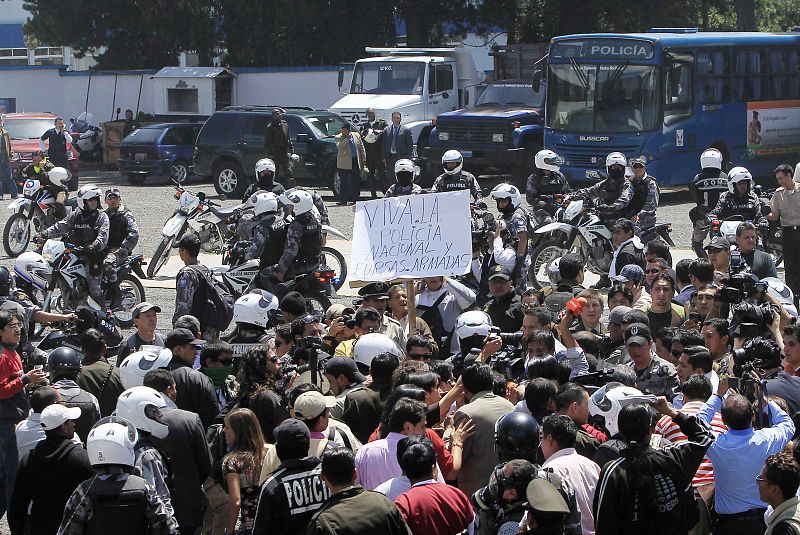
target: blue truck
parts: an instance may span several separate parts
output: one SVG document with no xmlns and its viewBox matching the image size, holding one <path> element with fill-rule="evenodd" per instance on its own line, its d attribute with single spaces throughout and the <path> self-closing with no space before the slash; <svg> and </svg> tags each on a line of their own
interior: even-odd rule
<svg viewBox="0 0 800 535">
<path fill-rule="evenodd" d="M 533 90 L 534 77 L 533 72 L 535 63 L 546 54 L 547 44 L 525 44 L 496 47 L 492 53 L 495 59 L 495 79 L 478 88 L 479 95 L 472 107 L 439 114 L 431 131 L 427 145 L 421 150 L 426 164 L 426 182 L 441 173 L 441 157 L 447 150 L 454 149 L 461 151 L 465 161 L 464 168 L 475 174 L 491 170 L 512 175 L 514 181 L 522 185 L 532 171 L 534 155 L 543 147 L 545 93 L 545 81 L 537 82 L 541 84 L 538 91 Z"/>
</svg>

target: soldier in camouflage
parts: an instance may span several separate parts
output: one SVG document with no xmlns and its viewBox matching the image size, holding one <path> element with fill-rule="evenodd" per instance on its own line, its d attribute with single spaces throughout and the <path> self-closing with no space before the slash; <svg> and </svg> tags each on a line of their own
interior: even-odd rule
<svg viewBox="0 0 800 535">
<path fill-rule="evenodd" d="M 86 265 L 87 279 L 90 295 L 99 306 L 104 306 L 104 299 L 101 282 L 102 253 L 108 243 L 110 226 L 109 219 L 105 212 L 99 211 L 101 192 L 98 187 L 93 184 L 88 184 L 78 189 L 78 204 L 80 209 L 72 212 L 65 218 L 43 231 L 37 241 L 58 236 L 68 235 L 68 241 L 75 246 L 74 252 Z"/>
<path fill-rule="evenodd" d="M 250 235 L 248 239 L 249 246 L 245 254 L 245 260 L 258 259 L 265 260 L 258 265 L 262 268 L 275 263 L 275 262 L 266 263 L 266 258 L 270 257 L 270 253 L 275 254 L 283 249 L 282 244 L 273 239 L 281 235 L 285 222 L 277 219 L 278 199 L 273 193 L 260 192 L 253 196 L 248 202 L 252 204 L 254 217 L 251 221 Z M 269 250 L 265 249 L 269 243 Z"/>
<path fill-rule="evenodd" d="M 112 302 L 112 308 L 118 307 L 121 297 L 117 283 L 116 267 L 124 263 L 139 241 L 139 231 L 137 223 L 133 215 L 122 203 L 120 190 L 116 188 L 107 189 L 105 197 L 107 208 L 105 212 L 109 219 L 109 236 L 103 264 L 103 273 L 105 280 L 114 285 L 115 290 Z"/>
<path fill-rule="evenodd" d="M 633 174 L 631 181 L 633 189 L 633 194 L 628 209 L 629 218 L 638 217 L 638 226 L 642 229 L 646 229 L 655 226 L 657 217 L 656 215 L 659 199 L 659 195 L 660 191 L 656 179 L 648 174 L 646 170 L 646 160 L 642 157 L 635 157 L 630 160 L 630 164 Z"/>
<path fill-rule="evenodd" d="M 511 280 L 518 294 L 524 293 L 526 285 L 525 281 L 526 273 L 525 266 L 527 259 L 529 219 L 527 214 L 521 206 L 521 193 L 517 187 L 509 184 L 499 184 L 492 190 L 491 195 L 496 201 L 500 217 L 497 223 L 498 231 L 506 230 L 503 234 L 504 246 L 512 245 L 516 250 L 516 257 L 511 276 Z"/>
<path fill-rule="evenodd" d="M 678 384 L 676 369 L 672 364 L 657 356 L 653 350 L 653 342 L 649 327 L 642 323 L 634 323 L 625 330 L 625 342 L 631 362 L 627 364 L 632 367 L 637 376 L 636 387 L 643 392 L 659 396 L 664 396 L 671 400 L 675 394 L 675 388 Z"/>
<path fill-rule="evenodd" d="M 412 161 L 408 159 L 400 159 L 395 164 L 394 171 L 396 183 L 390 186 L 383 197 L 391 197 L 423 193 L 422 187 L 414 183 L 416 172 L 416 167 Z"/>
</svg>

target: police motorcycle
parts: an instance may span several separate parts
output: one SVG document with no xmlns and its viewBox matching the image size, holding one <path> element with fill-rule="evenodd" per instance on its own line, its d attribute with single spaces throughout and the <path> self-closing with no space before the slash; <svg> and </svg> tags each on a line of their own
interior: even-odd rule
<svg viewBox="0 0 800 535">
<path fill-rule="evenodd" d="M 15 260 L 14 269 L 17 280 L 23 282 L 22 287 L 28 287 L 43 311 L 66 312 L 76 310 L 82 305 L 88 304 L 99 310 L 109 310 L 117 284 L 121 295 L 120 306 L 112 310 L 112 316 L 124 329 L 132 326 L 132 308 L 146 300 L 145 291 L 140 280 L 144 275 L 141 266 L 143 262 L 143 255 L 131 255 L 116 268 L 117 282 L 112 284 L 103 280 L 104 303 L 96 303 L 89 295 L 87 276 L 88 268 L 78 256 L 73 244 L 54 239 L 48 239 L 44 244 L 41 254 L 34 252 L 25 252 Z"/>
<path fill-rule="evenodd" d="M 75 311 L 77 318 L 76 323 L 58 322 L 51 324 L 51 328 L 37 345 L 37 349 L 48 352 L 61 347 L 68 347 L 81 353 L 80 338 L 84 332 L 91 328 L 99 330 L 102 334 L 108 350 L 106 355 L 110 357 L 117 354 L 123 338 L 119 323 L 115 318 L 99 308 L 90 297 L 88 305 L 78 307 Z"/>
<path fill-rule="evenodd" d="M 528 277 L 529 282 L 534 288 L 539 289 L 550 284 L 548 276 L 548 268 L 553 261 L 571 252 L 579 254 L 586 262 L 587 269 L 598 275 L 607 274 L 611 265 L 614 249 L 612 238 L 612 230 L 605 225 L 592 207 L 589 201 L 574 194 L 565 199 L 564 205 L 557 210 L 555 220 L 536 229 L 533 234 L 541 238 L 531 254 Z M 670 224 L 661 223 L 642 231 L 639 235 L 641 241 L 645 243 L 658 236 L 674 247 L 674 243 L 669 234 L 672 228 Z"/>
<path fill-rule="evenodd" d="M 73 145 L 78 152 L 80 160 L 89 161 L 101 161 L 103 156 L 102 135 L 102 131 L 99 127 L 89 124 L 93 119 L 92 114 L 87 114 L 85 111 L 76 118 L 70 120 L 71 125 L 69 129 L 69 132 L 73 139 Z"/>
<path fill-rule="evenodd" d="M 172 215 L 166 222 L 162 230 L 162 239 L 155 252 L 147 269 L 147 278 L 153 278 L 167 262 L 172 251 L 173 243 L 179 240 L 186 232 L 191 232 L 197 235 L 201 243 L 202 251 L 209 253 L 222 253 L 225 243 L 233 235 L 229 225 L 243 205 L 238 205 L 227 208 L 220 208 L 219 204 L 207 199 L 204 192 L 193 193 L 186 190 L 179 184 L 173 180 L 176 187 L 175 198 L 179 201 L 179 205 Z"/>
<path fill-rule="evenodd" d="M 6 222 L 3 233 L 3 246 L 6 253 L 9 257 L 16 257 L 25 252 L 29 244 L 31 237 L 42 231 L 57 222 L 56 201 L 55 195 L 47 189 L 46 184 L 36 179 L 25 179 L 22 188 L 22 195 L 10 203 L 7 209 L 14 212 Z M 47 179 L 54 184 L 66 186 L 70 179 L 69 171 L 61 167 L 55 167 L 47 175 Z M 77 208 L 77 193 L 71 193 L 65 203 L 66 215 Z"/>
</svg>

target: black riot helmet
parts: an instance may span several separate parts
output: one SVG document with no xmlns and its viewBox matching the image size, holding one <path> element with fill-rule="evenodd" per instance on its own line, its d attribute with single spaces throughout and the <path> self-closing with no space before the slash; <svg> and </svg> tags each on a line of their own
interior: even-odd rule
<svg viewBox="0 0 800 535">
<path fill-rule="evenodd" d="M 61 378 L 76 379 L 81 371 L 81 364 L 82 358 L 80 353 L 68 347 L 60 347 L 50 353 L 47 362 L 51 382 L 54 382 Z"/>
<path fill-rule="evenodd" d="M 11 275 L 9 271 L 6 267 L 0 266 L 0 296 L 8 296 L 10 292 L 11 280 Z"/>
<path fill-rule="evenodd" d="M 531 415 L 520 412 L 510 412 L 501 417 L 496 423 L 495 432 L 495 447 L 500 461 L 505 462 L 515 459 L 523 459 L 535 463 L 540 440 L 539 425 Z"/>
</svg>

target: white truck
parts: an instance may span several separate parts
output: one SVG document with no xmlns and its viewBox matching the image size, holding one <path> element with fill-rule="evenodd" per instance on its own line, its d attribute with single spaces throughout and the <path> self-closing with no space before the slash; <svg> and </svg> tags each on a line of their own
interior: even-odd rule
<svg viewBox="0 0 800 535">
<path fill-rule="evenodd" d="M 482 81 L 470 52 L 462 47 L 434 48 L 379 48 L 367 47 L 364 51 L 375 56 L 358 60 L 354 65 L 349 91 L 329 108 L 359 128 L 366 120 L 366 109 L 373 108 L 377 116 L 391 125 L 391 114 L 395 111 L 402 113 L 402 123 L 411 129 L 416 148 L 416 153 L 421 156 L 423 147 L 427 145 L 433 120 L 441 113 L 467 107 L 474 102 L 474 88 Z M 342 92 L 345 71 L 342 67 L 339 72 L 339 87 Z"/>
</svg>

